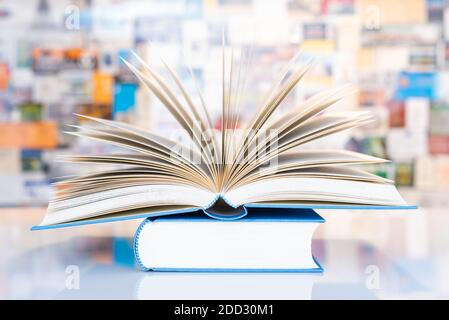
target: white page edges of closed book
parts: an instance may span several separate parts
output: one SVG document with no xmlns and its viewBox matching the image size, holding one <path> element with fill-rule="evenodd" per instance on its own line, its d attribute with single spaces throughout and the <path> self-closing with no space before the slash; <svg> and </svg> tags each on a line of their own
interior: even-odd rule
<svg viewBox="0 0 449 320">
<path fill-rule="evenodd" d="M 286 222 L 278 221 L 230 221 L 226 222 L 212 221 L 155 221 L 147 220 L 139 229 L 136 239 L 135 247 L 137 259 L 143 269 L 160 271 L 181 270 L 225 270 L 229 271 L 262 270 L 306 271 L 321 270 L 312 255 L 311 244 L 313 234 L 319 222 L 290 221 Z"/>
</svg>

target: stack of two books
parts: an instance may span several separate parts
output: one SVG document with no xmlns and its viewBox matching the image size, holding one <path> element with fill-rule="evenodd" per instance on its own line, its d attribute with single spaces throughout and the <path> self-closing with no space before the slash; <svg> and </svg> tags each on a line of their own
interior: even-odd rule
<svg viewBox="0 0 449 320">
<path fill-rule="evenodd" d="M 68 156 L 64 160 L 71 162 L 116 166 L 111 169 L 65 180 L 56 184 L 56 191 L 42 223 L 33 229 L 45 229 L 92 223 L 147 218 L 138 229 L 135 238 L 136 260 L 144 270 L 234 271 L 322 271 L 311 252 L 311 243 L 314 230 L 324 220 L 313 210 L 320 208 L 346 209 L 350 208 L 367 209 L 408 208 L 391 181 L 350 166 L 385 162 L 385 160 L 353 152 L 338 150 L 301 150 L 301 145 L 366 123 L 373 119 L 364 112 L 342 113 L 325 110 L 343 97 L 344 88 L 321 93 L 311 97 L 285 114 L 273 119 L 276 109 L 304 75 L 309 66 L 300 66 L 295 69 L 287 68 L 279 77 L 252 119 L 239 131 L 240 116 L 232 73 L 227 76 L 223 55 L 223 91 L 220 129 L 217 131 L 201 96 L 199 105 L 188 94 L 175 70 L 167 65 L 167 73 L 176 85 L 172 90 L 166 79 L 139 58 L 141 69 L 128 64 L 139 80 L 155 94 L 192 139 L 189 145 L 120 122 L 83 116 L 91 125 L 79 127 L 70 134 L 122 147 L 125 151 L 121 154 Z M 297 56 L 288 65 L 293 67 Z M 226 87 L 225 78 L 231 79 Z"/>
</svg>

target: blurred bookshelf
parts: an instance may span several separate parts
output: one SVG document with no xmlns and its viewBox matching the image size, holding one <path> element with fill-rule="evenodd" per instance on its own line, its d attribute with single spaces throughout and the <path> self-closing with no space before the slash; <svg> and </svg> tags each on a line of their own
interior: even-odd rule
<svg viewBox="0 0 449 320">
<path fill-rule="evenodd" d="M 0 171 L 0 206 L 40 206 L 46 204 L 51 190 L 50 183 L 61 177 L 96 169 L 91 166 L 73 166 L 55 161 L 57 155 L 72 153 L 94 153 L 118 151 L 100 143 L 76 139 L 63 133 L 68 127 L 80 121 L 74 113 L 124 121 L 174 137 L 175 122 L 150 93 L 138 83 L 120 59 L 133 60 L 132 50 L 136 52 L 155 68 L 163 68 L 160 56 L 176 67 L 189 91 L 194 94 L 198 85 L 215 120 L 219 119 L 221 40 L 223 29 L 228 46 L 236 47 L 235 60 L 247 61 L 245 85 L 239 100 L 244 113 L 243 120 L 253 113 L 260 98 L 270 87 L 274 76 L 291 57 L 302 49 L 302 60 L 314 57 L 315 65 L 307 77 L 281 107 L 285 110 L 317 92 L 346 83 L 353 83 L 359 91 L 337 105 L 345 108 L 371 110 L 376 116 L 376 122 L 371 125 L 307 147 L 341 147 L 391 159 L 391 163 L 370 168 L 375 173 L 395 181 L 409 201 L 428 207 L 448 205 L 445 195 L 449 189 L 449 88 L 446 84 L 449 79 L 449 2 L 445 0 L 409 0 L 399 1 L 377 0 L 289 0 L 277 1 L 255 0 L 125 0 L 121 1 L 93 0 L 5 0 L 0 2 Z M 193 79 L 186 65 L 191 67 Z"/>
</svg>

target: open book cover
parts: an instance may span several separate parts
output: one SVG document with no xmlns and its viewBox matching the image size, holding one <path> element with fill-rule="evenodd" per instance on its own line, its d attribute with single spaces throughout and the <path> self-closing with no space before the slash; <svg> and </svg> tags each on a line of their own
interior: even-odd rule
<svg viewBox="0 0 449 320">
<path fill-rule="evenodd" d="M 75 126 L 75 131 L 68 133 L 82 138 L 93 139 L 121 147 L 124 151 L 120 154 L 74 155 L 61 159 L 70 162 L 120 166 L 115 168 L 72 178 L 56 183 L 55 191 L 43 221 L 34 230 L 190 212 L 201 210 L 210 217 L 229 220 L 245 217 L 248 207 L 265 207 L 398 209 L 409 208 L 396 189 L 393 182 L 362 170 L 360 165 L 387 162 L 386 160 L 346 150 L 313 150 L 301 147 L 308 142 L 368 123 L 373 119 L 368 112 L 347 111 L 343 113 L 334 111 L 330 108 L 348 94 L 349 87 L 345 86 L 316 94 L 282 114 L 275 111 L 306 74 L 311 63 L 298 63 L 298 55 L 293 58 L 275 79 L 273 86 L 255 109 L 254 116 L 242 126 L 239 103 L 241 60 L 239 65 L 235 65 L 232 56 L 229 62 L 223 49 L 222 74 L 221 116 L 219 126 L 215 125 L 199 89 L 196 100 L 188 93 L 176 71 L 164 62 L 165 76 L 161 75 L 136 55 L 138 66 L 125 62 L 142 84 L 150 90 L 163 104 L 189 136 L 191 143 L 184 143 L 120 122 L 78 115 L 91 121 L 89 125 Z"/>
</svg>

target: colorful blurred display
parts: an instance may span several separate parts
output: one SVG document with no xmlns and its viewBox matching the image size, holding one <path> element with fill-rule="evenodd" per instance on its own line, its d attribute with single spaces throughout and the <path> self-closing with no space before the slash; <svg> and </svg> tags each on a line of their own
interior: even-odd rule
<svg viewBox="0 0 449 320">
<path fill-rule="evenodd" d="M 359 90 L 340 104 L 345 108 L 370 110 L 376 115 L 376 122 L 332 141 L 323 141 L 310 147 L 343 147 L 390 159 L 390 164 L 370 168 L 373 172 L 391 179 L 405 191 L 436 190 L 435 194 L 449 188 L 449 128 L 449 90 L 445 84 L 449 78 L 449 11 L 447 0 L 409 0 L 396 2 L 384 0 L 291 0 L 273 1 L 251 0 L 159 0 L 139 1 L 75 0 L 71 1 L 33 0 L 16 1 L 6 0 L 0 2 L 0 129 L 0 206 L 46 205 L 50 191 L 50 183 L 62 176 L 89 171 L 92 167 L 76 167 L 55 162 L 57 154 L 114 152 L 99 143 L 79 140 L 63 133 L 68 127 L 81 121 L 74 113 L 123 121 L 167 135 L 175 131 L 175 123 L 159 102 L 139 83 L 123 63 L 121 57 L 133 63 L 134 51 L 155 68 L 161 68 L 163 59 L 178 69 L 188 90 L 194 95 L 198 86 L 215 121 L 219 124 L 220 68 L 223 32 L 228 49 L 235 48 L 235 62 L 243 62 L 242 80 L 245 84 L 239 99 L 244 120 L 255 111 L 260 98 L 270 88 L 273 78 L 286 62 L 301 49 L 304 62 L 313 56 L 315 64 L 308 76 L 282 106 L 286 110 L 319 91 L 345 83 L 352 83 Z M 411 202 L 421 203 L 418 195 Z"/>
</svg>

